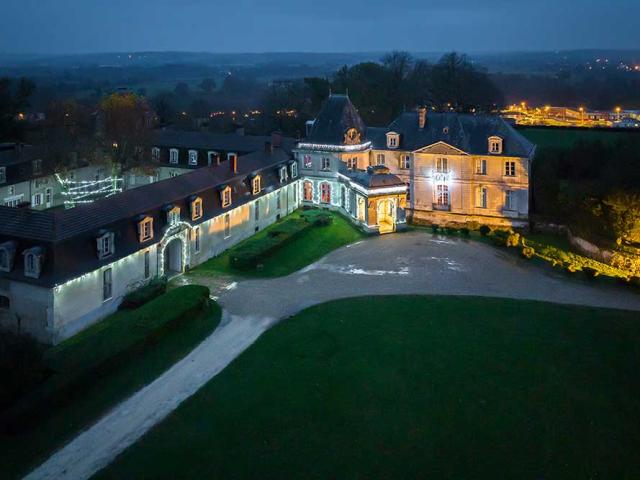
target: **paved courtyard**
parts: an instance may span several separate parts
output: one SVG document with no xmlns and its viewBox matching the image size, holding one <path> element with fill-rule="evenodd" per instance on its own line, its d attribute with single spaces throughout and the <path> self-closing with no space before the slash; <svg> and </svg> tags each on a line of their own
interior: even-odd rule
<svg viewBox="0 0 640 480">
<path fill-rule="evenodd" d="M 632 290 L 589 281 L 579 274 L 575 277 L 568 277 L 561 272 L 537 268 L 503 250 L 496 249 L 478 242 L 434 236 L 421 231 L 368 239 L 333 252 L 318 262 L 287 277 L 272 279 L 237 281 L 233 278 L 185 276 L 180 281 L 207 284 L 224 309 L 223 320 L 219 328 L 188 355 L 152 383 L 118 405 L 94 425 L 79 435 L 28 476 L 34 479 L 51 478 L 88 478 L 169 414 L 183 401 L 193 394 L 254 342 L 266 330 L 276 322 L 312 305 L 339 298 L 364 295 L 409 294 L 477 295 L 539 300 L 602 307 L 640 310 L 640 295 Z"/>
</svg>

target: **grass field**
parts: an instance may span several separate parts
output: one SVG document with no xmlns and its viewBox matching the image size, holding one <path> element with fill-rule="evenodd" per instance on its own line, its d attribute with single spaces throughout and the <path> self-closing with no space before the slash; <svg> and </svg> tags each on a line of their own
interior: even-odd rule
<svg viewBox="0 0 640 480">
<path fill-rule="evenodd" d="M 328 226 L 312 227 L 294 238 L 273 254 L 264 262 L 261 269 L 250 271 L 239 271 L 230 266 L 229 259 L 242 244 L 241 243 L 212 259 L 191 270 L 191 274 L 198 275 L 209 275 L 213 273 L 222 273 L 245 276 L 262 277 L 275 277 L 288 275 L 314 262 L 335 249 L 364 238 L 364 234 L 360 231 L 350 222 L 338 213 L 325 211 L 333 217 L 332 223 Z M 278 222 L 255 235 L 250 240 L 266 237 L 271 230 L 278 228 Z M 305 211 L 299 210 L 283 219 L 299 218 Z"/>
<path fill-rule="evenodd" d="M 105 376 L 96 378 L 94 384 L 71 401 L 63 408 L 53 412 L 44 422 L 32 430 L 16 435 L 0 434 L 0 479 L 16 478 L 27 473 L 29 469 L 35 467 L 69 439 L 93 422 L 117 403 L 152 381 L 188 353 L 216 328 L 221 318 L 220 306 L 213 304 L 202 314 L 190 321 L 186 322 L 139 355 Z M 110 338 L 103 338 L 108 342 Z"/>
<path fill-rule="evenodd" d="M 640 478 L 640 370 L 640 324 L 637 313 L 512 300 L 452 297 L 373 297 L 338 301 L 313 307 L 274 327 L 219 375 L 99 475 L 101 479 L 144 478 L 164 479 L 237 478 L 463 478 L 467 479 L 616 478 Z"/>
<path fill-rule="evenodd" d="M 523 127 L 517 131 L 539 147 L 537 148 L 552 147 L 569 148 L 579 141 L 594 141 L 598 140 L 603 142 L 612 144 L 624 139 L 631 138 L 640 139 L 640 131 L 636 132 L 609 130 L 579 129 L 561 128 L 551 128 Z"/>
</svg>

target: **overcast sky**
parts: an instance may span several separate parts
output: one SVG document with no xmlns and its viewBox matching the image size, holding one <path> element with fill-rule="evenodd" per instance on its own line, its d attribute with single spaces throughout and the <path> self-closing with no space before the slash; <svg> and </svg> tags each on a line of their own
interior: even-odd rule
<svg viewBox="0 0 640 480">
<path fill-rule="evenodd" d="M 415 51 L 441 51 L 454 49 L 469 52 L 501 50 L 542 50 L 592 48 L 640 48 L 640 0 L 270 0 L 0 0 L 0 9 L 3 19 L 0 29 L 0 53 L 73 53 L 164 50 L 228 52 L 303 51 L 332 52 L 376 51 L 396 49 Z"/>
</svg>

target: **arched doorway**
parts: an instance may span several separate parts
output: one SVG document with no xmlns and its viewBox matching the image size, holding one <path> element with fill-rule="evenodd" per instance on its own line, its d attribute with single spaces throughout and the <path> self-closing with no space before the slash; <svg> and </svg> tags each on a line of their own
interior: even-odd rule
<svg viewBox="0 0 640 480">
<path fill-rule="evenodd" d="M 379 228 L 380 233 L 387 233 L 395 231 L 395 218 L 394 214 L 395 206 L 395 202 L 391 199 L 383 199 L 378 201 L 378 207 L 377 212 Z"/>
<path fill-rule="evenodd" d="M 183 247 L 183 240 L 180 238 L 175 238 L 167 244 L 164 250 L 164 271 L 165 275 L 170 276 L 183 273 L 184 268 Z"/>
</svg>

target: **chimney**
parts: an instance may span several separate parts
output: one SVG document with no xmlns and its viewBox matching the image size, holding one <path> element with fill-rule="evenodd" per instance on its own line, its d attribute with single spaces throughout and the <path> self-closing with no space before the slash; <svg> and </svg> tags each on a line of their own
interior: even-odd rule
<svg viewBox="0 0 640 480">
<path fill-rule="evenodd" d="M 272 142 L 266 141 L 264 147 L 265 153 L 269 155 L 271 155 L 273 152 L 273 146 Z"/>
<path fill-rule="evenodd" d="M 229 153 L 228 156 L 230 168 L 233 173 L 237 173 L 238 159 L 238 157 L 236 153 Z"/>
<path fill-rule="evenodd" d="M 419 129 L 424 129 L 426 122 L 427 111 L 426 107 L 419 107 L 418 110 L 418 119 Z"/>
<path fill-rule="evenodd" d="M 273 147 L 278 148 L 282 146 L 282 142 L 283 138 L 282 132 L 278 131 L 274 131 L 271 135 L 271 142 L 273 146 Z"/>
</svg>

